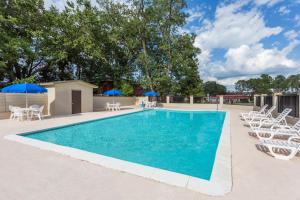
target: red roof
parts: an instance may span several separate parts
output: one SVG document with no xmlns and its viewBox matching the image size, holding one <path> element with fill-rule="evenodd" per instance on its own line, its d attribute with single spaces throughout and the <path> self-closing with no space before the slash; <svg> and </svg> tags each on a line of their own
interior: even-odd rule
<svg viewBox="0 0 300 200">
<path fill-rule="evenodd" d="M 222 95 L 224 99 L 249 99 L 250 97 L 251 96 L 241 95 Z M 218 97 L 222 96 L 220 95 L 216 96 Z"/>
</svg>

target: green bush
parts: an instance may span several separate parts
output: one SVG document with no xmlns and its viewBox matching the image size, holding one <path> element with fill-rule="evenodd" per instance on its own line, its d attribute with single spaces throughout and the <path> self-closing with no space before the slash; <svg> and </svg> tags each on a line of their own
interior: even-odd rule
<svg viewBox="0 0 300 200">
<path fill-rule="evenodd" d="M 132 86 L 133 85 L 131 85 L 127 83 L 123 83 L 121 86 L 121 90 L 124 96 L 132 96 L 134 92 L 134 90 Z"/>
<path fill-rule="evenodd" d="M 36 82 L 35 77 L 33 76 L 31 76 L 26 78 L 20 79 L 18 79 L 12 82 L 13 84 L 22 83 L 32 83 Z"/>
</svg>

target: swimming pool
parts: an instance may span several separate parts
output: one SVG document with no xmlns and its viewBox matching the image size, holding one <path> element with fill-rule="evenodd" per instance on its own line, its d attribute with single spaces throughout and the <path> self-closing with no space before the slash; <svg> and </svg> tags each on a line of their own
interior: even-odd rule
<svg viewBox="0 0 300 200">
<path fill-rule="evenodd" d="M 219 142 L 226 113 L 213 111 L 182 111 L 174 110 L 156 109 L 151 110 L 102 119 L 56 128 L 40 131 L 23 135 L 24 137 L 43 141 L 74 148 L 139 164 L 170 171 L 206 180 L 210 180 L 211 176 L 217 149 Z"/>
</svg>

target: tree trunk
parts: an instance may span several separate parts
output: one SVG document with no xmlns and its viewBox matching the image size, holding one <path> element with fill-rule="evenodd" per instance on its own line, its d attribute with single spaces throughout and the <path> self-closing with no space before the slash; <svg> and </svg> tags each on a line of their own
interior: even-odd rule
<svg viewBox="0 0 300 200">
<path fill-rule="evenodd" d="M 173 0 L 170 0 L 169 3 L 169 9 L 168 24 L 168 28 L 167 32 L 168 36 L 168 46 L 169 44 L 168 53 L 169 58 L 168 65 L 168 75 L 170 75 L 171 71 L 170 73 L 171 67 L 172 54 L 171 43 L 172 43 L 171 40 L 171 26 L 172 10 L 172 6 Z"/>
<path fill-rule="evenodd" d="M 148 56 L 147 49 L 146 38 L 145 33 L 146 29 L 144 25 L 145 23 L 143 23 L 142 28 L 141 30 L 140 28 L 140 33 L 142 42 L 142 46 L 144 55 L 144 64 L 146 76 L 149 82 L 149 86 L 151 90 L 153 90 L 153 86 L 150 75 L 149 70 Z M 140 3 L 140 8 L 139 13 L 140 11 L 140 16 L 142 16 L 144 22 L 144 0 L 141 0 Z"/>
</svg>

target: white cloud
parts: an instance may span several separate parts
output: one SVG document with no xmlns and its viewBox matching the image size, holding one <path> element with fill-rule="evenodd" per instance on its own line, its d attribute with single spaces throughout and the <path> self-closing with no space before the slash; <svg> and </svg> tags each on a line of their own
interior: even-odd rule
<svg viewBox="0 0 300 200">
<path fill-rule="evenodd" d="M 289 52 L 293 49 L 294 45 L 292 43 L 285 48 L 281 50 L 275 48 L 271 49 L 265 49 L 261 43 L 250 46 L 244 44 L 238 48 L 228 50 L 225 56 L 226 60 L 225 64 L 229 70 L 246 73 L 253 74 L 261 73 L 269 69 L 283 66 L 288 68 L 292 68 L 296 66 L 294 61 L 286 57 Z"/>
<path fill-rule="evenodd" d="M 189 9 L 187 12 L 189 16 L 188 17 L 186 21 L 187 21 L 187 23 L 193 22 L 197 20 L 198 21 L 200 21 L 203 17 L 203 15 L 204 17 L 203 12 L 200 11 L 199 8 L 195 8 L 197 9 Z"/>
<path fill-rule="evenodd" d="M 280 6 L 282 7 L 279 7 L 278 11 L 281 15 L 285 15 L 290 13 L 292 11 L 285 6 Z"/>
<path fill-rule="evenodd" d="M 296 39 L 299 35 L 299 33 L 294 30 L 291 30 L 286 32 L 285 31 L 284 35 L 288 40 L 292 40 Z"/>
<path fill-rule="evenodd" d="M 285 1 L 283 0 L 254 0 L 255 4 L 259 6 L 266 5 L 266 6 L 271 7 L 280 2 Z"/>
<path fill-rule="evenodd" d="M 59 10 L 61 11 L 64 10 L 67 0 L 45 0 L 44 3 L 46 9 L 48 9 L 52 6 L 54 6 Z"/>
<path fill-rule="evenodd" d="M 250 78 L 258 77 L 258 75 L 255 75 L 251 76 L 240 76 L 227 78 L 218 80 L 218 84 L 219 83 L 223 85 L 228 86 L 234 85 L 238 80 L 246 80 Z"/>
<path fill-rule="evenodd" d="M 243 11 L 241 10 L 244 4 L 239 2 L 228 5 L 219 7 L 217 8 L 214 22 L 207 22 L 202 29 L 198 30 L 198 35 L 195 40 L 195 46 L 205 49 L 218 48 L 225 48 L 238 47 L 244 44 L 248 45 L 253 44 L 258 42 L 262 39 L 280 33 L 283 29 L 279 27 L 268 27 L 266 26 L 262 15 L 255 9 L 248 11 Z"/>
<path fill-rule="evenodd" d="M 296 26 L 300 26 L 300 15 L 296 14 L 298 15 L 295 15 L 294 20 L 296 24 Z"/>
<path fill-rule="evenodd" d="M 262 73 L 271 73 L 282 72 L 292 70 L 297 67 L 296 61 L 289 58 L 288 55 L 300 43 L 297 39 L 298 33 L 293 30 L 283 33 L 290 42 L 284 48 L 278 49 L 275 45 L 271 48 L 265 48 L 262 42 L 262 40 L 271 36 L 277 35 L 284 30 L 280 27 L 268 27 L 265 23 L 264 18 L 260 11 L 255 8 L 245 11 L 244 7 L 250 4 L 246 1 L 241 1 L 230 4 L 218 6 L 216 10 L 214 21 L 206 21 L 200 29 L 196 32 L 197 34 L 194 45 L 202 49 L 202 53 L 198 56 L 200 63 L 200 70 L 202 77 L 206 80 L 215 80 L 228 86 L 233 84 L 240 78 L 251 77 L 256 76 Z M 223 49 L 225 52 L 224 57 L 218 60 L 212 58 L 215 49 Z M 261 5 L 274 5 L 275 1 L 260 1 Z"/>
</svg>

